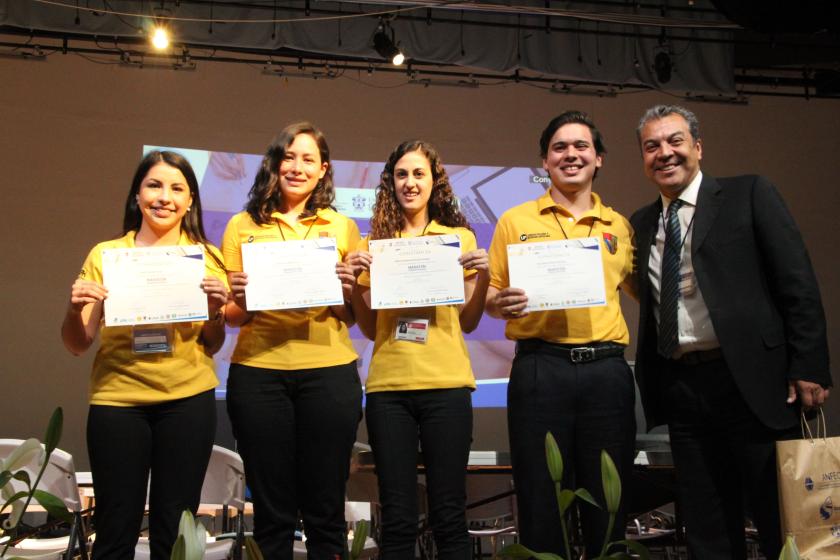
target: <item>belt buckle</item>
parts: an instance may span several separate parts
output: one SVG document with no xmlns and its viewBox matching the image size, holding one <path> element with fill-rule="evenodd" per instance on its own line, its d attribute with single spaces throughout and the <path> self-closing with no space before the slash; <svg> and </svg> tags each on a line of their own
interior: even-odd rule
<svg viewBox="0 0 840 560">
<path fill-rule="evenodd" d="M 581 363 L 590 362 L 595 359 L 595 348 L 589 347 L 577 347 L 570 349 L 570 358 L 571 362 L 576 363 Z"/>
</svg>

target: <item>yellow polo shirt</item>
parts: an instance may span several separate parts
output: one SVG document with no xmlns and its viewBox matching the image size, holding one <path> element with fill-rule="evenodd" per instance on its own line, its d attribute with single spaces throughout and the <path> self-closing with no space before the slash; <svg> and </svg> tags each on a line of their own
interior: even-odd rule
<svg viewBox="0 0 840 560">
<path fill-rule="evenodd" d="M 241 327 L 231 362 L 256 367 L 281 370 L 293 370 L 326 367 L 346 364 L 358 358 L 350 340 L 348 326 L 333 314 L 328 306 L 300 309 L 255 312 L 251 320 Z M 227 269 L 232 272 L 243 270 L 241 251 L 242 244 L 331 237 L 335 238 L 340 260 L 355 247 L 360 239 L 359 230 L 354 221 L 328 208 L 319 210 L 315 215 L 293 223 L 288 223 L 278 211 L 272 214 L 273 224 L 257 225 L 245 211 L 233 216 L 227 225 L 222 242 L 222 251 Z"/>
<path fill-rule="evenodd" d="M 555 203 L 547 190 L 543 196 L 510 209 L 501 216 L 496 227 L 490 249 L 490 285 L 500 290 L 510 285 L 506 245 L 531 242 L 541 242 L 571 238 L 597 237 L 601 242 L 606 300 L 606 306 L 533 312 L 522 318 L 507 321 L 505 332 L 507 338 L 515 340 L 539 338 L 550 342 L 572 344 L 591 342 L 614 342 L 628 345 L 629 333 L 620 307 L 618 289 L 632 290 L 634 236 L 632 228 L 627 220 L 611 208 L 603 205 L 599 196 L 592 192 L 593 208 L 576 220 L 568 210 Z M 558 276 L 558 282 L 562 282 L 562 276 Z"/>
<path fill-rule="evenodd" d="M 203 321 L 174 323 L 170 325 L 146 325 L 137 328 L 172 328 L 173 353 L 134 354 L 132 342 L 132 326 L 104 327 L 104 316 L 100 326 L 101 341 L 94 360 L 90 389 L 90 403 L 98 405 L 125 406 L 148 405 L 193 396 L 218 386 L 212 357 L 206 350 L 200 338 Z M 131 232 L 120 238 L 100 243 L 91 250 L 78 277 L 103 284 L 101 253 L 103 249 L 135 247 L 135 232 Z M 227 286 L 226 274 L 210 255 L 205 254 L 206 275 L 221 278 Z M 191 241 L 183 233 L 178 245 L 191 245 Z M 215 247 L 209 247 L 221 261 L 221 256 Z"/>
<path fill-rule="evenodd" d="M 366 393 L 386 391 L 456 388 L 463 387 L 475 388 L 475 381 L 466 344 L 460 326 L 460 310 L 458 304 L 401 309 L 377 309 L 375 342 L 366 385 Z M 428 341 L 424 343 L 394 339 L 400 318 L 429 318 Z M 444 226 L 432 220 L 426 229 L 425 235 L 457 234 L 461 238 L 461 254 L 477 249 L 475 235 L 466 228 Z M 369 272 L 363 272 L 358 279 L 359 285 L 370 286 Z M 368 237 L 359 244 L 359 250 L 368 250 Z M 464 278 L 472 276 L 476 272 L 464 270 Z"/>
</svg>

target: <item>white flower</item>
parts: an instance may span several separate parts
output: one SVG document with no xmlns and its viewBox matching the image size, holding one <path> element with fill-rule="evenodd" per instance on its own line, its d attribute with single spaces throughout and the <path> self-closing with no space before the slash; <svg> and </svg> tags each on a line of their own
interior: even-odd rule
<svg viewBox="0 0 840 560">
<path fill-rule="evenodd" d="M 45 451 L 38 440 L 34 438 L 30 438 L 17 447 L 5 460 L 0 460 L 0 472 L 8 470 L 13 473 L 31 464 L 36 455 L 38 463 L 41 466 L 46 456 Z M 10 529 L 16 527 L 24 511 L 24 499 L 18 499 L 11 503 L 11 511 L 8 518 L 3 523 L 3 528 Z M 16 492 L 10 479 L 0 490 L 0 496 L 2 496 L 2 503 L 5 504 Z"/>
<path fill-rule="evenodd" d="M 21 444 L 4 460 L 0 462 L 0 471 L 7 470 L 14 472 L 28 465 L 37 454 L 38 456 L 38 466 L 42 465 L 45 458 L 46 454 L 40 442 L 35 438 L 29 438 Z"/>
</svg>

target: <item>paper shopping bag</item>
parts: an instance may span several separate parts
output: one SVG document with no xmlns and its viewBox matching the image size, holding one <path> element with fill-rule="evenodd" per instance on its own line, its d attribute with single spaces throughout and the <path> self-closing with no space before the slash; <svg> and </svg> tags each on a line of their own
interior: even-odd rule
<svg viewBox="0 0 840 560">
<path fill-rule="evenodd" d="M 826 437 L 825 420 L 820 409 L 816 438 L 802 415 L 803 439 L 776 442 L 779 493 L 783 538 L 793 536 L 803 559 L 814 560 L 840 560 L 840 437 Z"/>
</svg>

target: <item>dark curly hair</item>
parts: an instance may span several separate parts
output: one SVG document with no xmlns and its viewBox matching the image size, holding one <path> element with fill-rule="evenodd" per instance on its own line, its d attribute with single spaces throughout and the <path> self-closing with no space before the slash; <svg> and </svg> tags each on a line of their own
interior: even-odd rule
<svg viewBox="0 0 840 560">
<path fill-rule="evenodd" d="M 311 123 L 301 122 L 289 125 L 282 130 L 269 146 L 264 156 L 249 193 L 245 209 L 256 224 L 265 225 L 272 222 L 271 214 L 281 208 L 282 198 L 278 171 L 286 151 L 298 135 L 305 134 L 312 136 L 318 147 L 322 163 L 327 163 L 327 171 L 308 199 L 301 217 L 313 216 L 320 208 L 332 208 L 335 197 L 332 167 L 330 163 L 330 151 L 323 133 Z"/>
<path fill-rule="evenodd" d="M 384 239 L 397 237 L 405 224 L 405 216 L 396 195 L 394 179 L 394 170 L 397 163 L 407 153 L 419 151 L 427 158 L 432 172 L 433 184 L 432 191 L 428 204 L 429 219 L 449 227 L 463 227 L 472 230 L 466 218 L 461 211 L 438 153 L 432 145 L 422 140 L 408 140 L 400 144 L 390 155 L 380 177 L 380 182 L 376 191 L 376 199 L 371 220 L 370 239 Z"/>
</svg>

